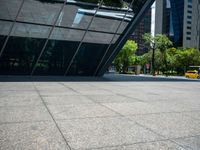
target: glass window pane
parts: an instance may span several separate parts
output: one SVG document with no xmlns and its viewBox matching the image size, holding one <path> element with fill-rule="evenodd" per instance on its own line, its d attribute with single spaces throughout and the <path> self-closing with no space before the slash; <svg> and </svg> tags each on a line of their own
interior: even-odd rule
<svg viewBox="0 0 200 150">
<path fill-rule="evenodd" d="M 74 30 L 59 28 L 54 28 L 54 30 L 52 34 L 44 52 L 39 62 L 35 71 L 34 75 L 64 75 L 65 72 L 80 42 L 84 33 L 84 31 Z"/>
<path fill-rule="evenodd" d="M 34 38 L 47 38 L 49 34 L 50 28 L 50 27 L 43 26 L 37 25 L 28 24 L 22 23 L 16 23 L 11 33 L 11 36 L 27 37 Z"/>
<path fill-rule="evenodd" d="M 17 20 L 22 21 L 36 23 L 52 25 L 55 21 L 58 14 L 63 4 L 63 2 L 55 3 L 57 2 L 50 2 L 38 0 L 25 0 L 24 4 L 20 13 Z"/>
<path fill-rule="evenodd" d="M 113 35 L 114 34 L 109 34 L 94 32 L 87 32 L 84 38 L 83 42 L 88 43 L 94 43 L 109 44 L 111 42 Z"/>
<path fill-rule="evenodd" d="M 14 20 L 17 14 L 18 10 L 19 9 L 22 2 L 22 0 L 0 0 L 0 19 L 3 19 Z"/>
<path fill-rule="evenodd" d="M 120 36 L 119 35 L 115 35 L 114 39 L 110 46 L 109 47 L 109 48 L 105 54 L 104 60 L 103 58 L 101 65 L 100 63 L 100 69 L 103 65 L 103 63 L 104 65 L 113 52 L 115 47 L 116 47 L 116 42 L 119 38 Z M 107 46 L 107 48 L 108 48 L 108 47 Z"/>
<path fill-rule="evenodd" d="M 42 48 L 49 33 L 50 29 L 49 27 L 46 27 L 35 25 L 24 24 L 16 23 L 6 46 L 3 54 L 1 58 L 0 59 L 0 74 L 15 74 L 26 75 L 31 73 L 31 70 L 38 57 L 39 54 Z"/>
<path fill-rule="evenodd" d="M 10 30 L 12 23 L 13 22 L 4 21 L 0 21 L 0 52 L 2 48 L 5 40 Z"/>
<path fill-rule="evenodd" d="M 124 10 L 119 9 L 121 8 L 114 8 L 112 9 L 102 9 L 98 10 L 98 11 L 90 27 L 90 30 L 101 31 L 107 32 L 114 33 L 116 32 L 118 27 L 119 27 L 120 23 L 123 19 L 127 11 L 126 9 Z M 127 26 L 121 26 L 120 31 L 119 29 L 118 33 L 122 33 L 124 28 Z M 132 19 L 130 18 L 124 18 L 129 21 Z"/>
<path fill-rule="evenodd" d="M 99 62 L 103 56 L 111 40 L 112 40 L 113 34 L 107 34 L 91 32 L 88 32 L 85 37 L 83 42 L 84 42 L 80 48 L 69 70 L 68 75 L 93 75 L 97 66 Z"/>
<path fill-rule="evenodd" d="M 106 10 L 100 9 L 97 13 L 89 29 L 91 30 L 100 31 L 115 33 L 117 29 L 118 25 L 119 26 L 121 20 L 122 19 L 117 17 L 117 14 L 121 13 L 119 12 L 113 12 L 109 10 Z"/>
<path fill-rule="evenodd" d="M 86 29 L 88 26 L 93 16 L 97 6 L 96 7 L 94 6 L 81 5 L 75 4 L 67 4 L 62 11 L 57 23 L 57 26 L 71 27 L 74 28 Z"/>
</svg>

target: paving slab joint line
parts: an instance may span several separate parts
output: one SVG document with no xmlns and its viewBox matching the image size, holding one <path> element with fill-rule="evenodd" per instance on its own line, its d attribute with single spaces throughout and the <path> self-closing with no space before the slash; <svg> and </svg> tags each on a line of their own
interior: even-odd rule
<svg viewBox="0 0 200 150">
<path fill-rule="evenodd" d="M 67 86 L 63 83 L 59 83 L 66 88 L 71 90 L 81 95 L 83 94 L 78 91 L 72 88 Z"/>
<path fill-rule="evenodd" d="M 134 114 L 126 115 L 127 116 L 131 116 L 129 117 L 134 116 L 140 116 L 153 115 L 166 114 L 176 114 L 189 113 L 196 112 L 200 112 L 199 110 L 196 110 L 192 111 L 178 111 L 164 112 L 158 112 L 152 113 L 138 114 Z M 186 114 L 184 114 L 188 117 L 190 117 L 192 116 L 190 116 Z M 193 117 L 191 118 L 198 120 L 200 119 L 198 119 Z"/>
<path fill-rule="evenodd" d="M 166 137 L 162 135 L 147 127 L 139 123 L 138 122 L 128 118 L 122 114 L 104 105 L 100 103 L 94 101 L 92 98 L 88 97 L 89 98 L 94 102 L 112 111 L 116 113 L 122 117 L 132 122 L 134 122 L 139 126 L 157 135 L 164 138 L 165 139 L 167 139 L 172 142 L 184 149 L 186 150 L 186 148 L 182 145 L 173 140 Z"/>
<path fill-rule="evenodd" d="M 1 122 L 0 125 L 14 124 L 22 124 L 29 123 L 33 123 L 38 122 L 36 123 L 43 122 L 50 122 L 50 120 L 37 120 L 33 121 L 22 121 L 8 122 Z"/>
<path fill-rule="evenodd" d="M 184 149 L 187 150 L 184 146 L 177 142 L 172 139 L 170 139 L 156 132 L 150 128 L 147 127 L 141 124 L 136 121 L 134 122 L 139 126 L 144 128 L 152 132 L 153 133 L 158 135 L 164 138 L 169 140 L 170 142 L 174 143 Z M 128 118 L 127 117 L 127 119 L 128 119 Z M 130 120 L 131 120 L 131 119 L 130 118 Z"/>
<path fill-rule="evenodd" d="M 127 143 L 124 144 L 118 145 L 105 146 L 103 147 L 99 147 L 84 149 L 87 150 L 92 150 L 96 149 L 111 148 L 116 147 L 129 146 L 133 146 L 139 144 L 148 144 L 158 142 L 165 142 L 170 140 L 168 139 L 163 139 L 159 140 L 155 140 L 143 142 L 138 142 L 125 144 Z"/>
<path fill-rule="evenodd" d="M 196 134 L 196 135 L 189 136 L 185 136 L 176 138 L 170 138 L 173 140 L 181 139 L 192 138 L 200 137 L 200 134 Z"/>
<path fill-rule="evenodd" d="M 119 116 L 101 116 L 89 117 L 75 118 L 61 119 L 56 119 L 60 121 L 73 120 L 78 120 L 91 119 L 98 119 L 102 118 L 100 119 L 105 118 L 121 118 L 121 116 L 117 115 Z"/>
<path fill-rule="evenodd" d="M 131 97 L 123 94 L 115 94 L 117 95 L 125 97 L 131 99 L 135 100 L 139 102 L 148 103 L 140 99 Z"/>
<path fill-rule="evenodd" d="M 70 149 L 68 150 L 72 150 L 72 149 L 68 143 L 65 137 L 64 136 L 64 135 L 58 125 L 55 119 L 47 106 L 39 91 L 35 85 L 34 86 L 34 87 L 36 91 L 40 97 L 41 100 L 43 104 L 47 110 L 52 119 L 56 126 L 56 127 L 60 133 L 62 137 L 65 142 L 66 146 Z"/>
<path fill-rule="evenodd" d="M 200 120 L 200 118 L 195 117 L 192 115 L 186 114 L 186 116 L 191 117 L 191 118 L 196 120 Z M 193 112 L 200 112 L 200 110 L 195 110 L 197 111 L 188 111 L 192 113 Z"/>
</svg>

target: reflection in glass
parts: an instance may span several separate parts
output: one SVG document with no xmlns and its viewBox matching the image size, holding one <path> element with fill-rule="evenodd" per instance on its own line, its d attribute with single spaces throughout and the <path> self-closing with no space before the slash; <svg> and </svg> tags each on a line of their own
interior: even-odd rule
<svg viewBox="0 0 200 150">
<path fill-rule="evenodd" d="M 63 4 L 64 3 L 55 3 L 45 2 L 45 3 L 40 1 L 32 0 L 25 0 L 25 1 L 22 8 L 17 20 L 22 21 L 36 23 L 52 25 L 54 23 L 60 9 Z"/>
<path fill-rule="evenodd" d="M 112 54 L 114 49 L 123 36 L 124 29 L 127 27 L 134 17 L 142 7 L 147 0 L 135 0 L 131 8 L 128 7 L 132 0 L 104 0 L 103 4 L 97 12 L 87 33 L 85 35 L 86 30 L 99 6 L 99 0 L 67 0 L 66 4 L 58 19 L 49 40 L 48 38 L 54 22 L 59 11 L 64 3 L 64 0 L 24 0 L 24 6 L 21 5 L 23 0 L 0 0 L 0 48 L 2 47 L 14 21 L 20 6 L 23 6 L 16 21 L 1 58 L 0 59 L 0 74 L 11 74 L 30 75 L 30 74 L 36 64 L 36 69 L 33 75 L 64 75 L 67 69 L 69 69 L 66 75 L 93 75 L 98 65 L 101 68 Z M 127 10 L 129 10 L 118 31 L 118 26 L 122 20 Z M 35 64 L 43 48 L 45 48 L 38 63 Z M 117 32 L 115 39 L 111 42 L 113 35 Z M 48 43 L 45 47 L 45 43 L 48 39 Z M 77 49 L 81 42 L 83 42 L 81 46 Z M 102 61 L 101 66 L 98 63 Z M 12 20 L 9 23 L 8 20 Z M 107 49 L 109 51 L 105 53 Z M 102 59 L 104 55 L 106 57 Z"/>
<path fill-rule="evenodd" d="M 92 15 L 87 12 L 94 11 L 98 7 L 96 6 L 79 5 L 75 3 L 73 4 L 69 4 L 65 5 L 65 6 L 62 12 L 61 13 L 56 25 L 59 26 L 70 27 L 75 28 L 86 29 L 88 26 L 92 18 Z"/>
<path fill-rule="evenodd" d="M 130 22 L 133 17 L 133 14 L 126 14 L 128 9 L 129 8 L 124 8 L 120 10 L 119 8 L 117 9 L 118 8 L 107 9 L 103 8 L 99 10 L 98 11 L 91 25 L 90 30 L 101 31 L 113 33 L 115 33 L 119 26 L 121 21 L 124 20 L 126 22 Z M 122 33 L 128 23 L 123 23 L 120 27 L 120 28 L 117 33 Z M 124 16 L 126 15 L 126 17 Z"/>
<path fill-rule="evenodd" d="M 112 39 L 113 35 L 114 34 L 107 34 L 91 32 L 87 32 L 87 33 L 79 50 L 71 66 L 67 75 L 90 75 L 92 76 L 100 60 L 105 52 L 106 48 Z"/>
<path fill-rule="evenodd" d="M 35 61 L 36 61 L 39 54 L 42 48 L 49 33 L 49 27 L 45 27 L 36 25 L 32 25 L 26 24 L 16 23 L 10 36 L 2 56 L 0 59 L 0 74 L 21 74 L 19 75 L 29 74 Z"/>
<path fill-rule="evenodd" d="M 36 69 L 34 73 L 34 75 L 64 75 L 64 73 L 78 46 L 79 42 L 81 39 L 84 33 L 84 31 L 73 30 L 67 29 L 58 28 L 54 28 L 53 32 L 42 56 L 37 64 Z"/>
<path fill-rule="evenodd" d="M 23 0 L 0 0 L 0 19 L 3 19 L 14 20 L 20 7 L 20 4 L 21 6 Z"/>
<path fill-rule="evenodd" d="M 0 21 L 0 52 L 2 48 L 5 40 L 10 30 L 12 23 L 13 22 L 4 21 Z"/>
<path fill-rule="evenodd" d="M 101 65 L 99 66 L 98 67 L 98 68 L 96 66 L 96 69 L 99 69 L 99 68 L 103 67 L 103 66 L 111 55 L 113 52 L 115 46 L 116 48 L 116 41 L 120 39 L 120 36 L 119 35 L 115 35 L 113 41 L 112 39 L 112 43 L 110 45 L 106 47 L 107 52 L 103 54 L 105 55 L 103 56 L 102 56 L 101 60 L 101 64 L 100 61 L 98 65 Z M 95 73 L 97 73 L 95 72 L 99 70 L 95 70 L 94 74 Z"/>
</svg>

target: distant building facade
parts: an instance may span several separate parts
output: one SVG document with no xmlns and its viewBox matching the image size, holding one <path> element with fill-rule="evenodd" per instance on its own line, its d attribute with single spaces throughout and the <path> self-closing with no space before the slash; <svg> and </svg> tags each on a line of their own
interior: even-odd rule
<svg viewBox="0 0 200 150">
<path fill-rule="evenodd" d="M 155 24 L 155 34 L 166 34 L 173 42 L 176 47 L 182 47 L 186 48 L 189 47 L 200 49 L 200 19 L 200 1 L 198 0 L 157 0 L 156 3 L 156 10 L 155 19 L 156 17 Z"/>
<path fill-rule="evenodd" d="M 147 49 L 144 44 L 143 35 L 146 33 L 150 33 L 151 31 L 151 9 L 149 9 L 149 10 L 145 15 L 144 17 L 136 28 L 134 32 L 131 36 L 130 39 L 134 40 L 138 45 L 137 55 L 141 55 L 147 52 Z"/>
<path fill-rule="evenodd" d="M 186 47 L 191 47 L 196 48 L 200 50 L 200 0 L 187 0 L 185 1 L 184 14 L 184 24 L 183 41 L 183 47 L 188 48 Z"/>
</svg>

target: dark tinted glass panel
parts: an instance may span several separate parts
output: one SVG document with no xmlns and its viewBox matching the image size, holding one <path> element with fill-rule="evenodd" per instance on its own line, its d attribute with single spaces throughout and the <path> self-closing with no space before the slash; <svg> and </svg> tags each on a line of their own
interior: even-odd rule
<svg viewBox="0 0 200 150">
<path fill-rule="evenodd" d="M 117 29 L 124 17 L 126 12 L 127 12 L 127 8 L 114 8 L 112 9 L 99 9 L 90 27 L 91 30 L 100 31 L 108 32 L 113 33 L 115 33 Z M 121 28 L 118 33 L 124 32 L 123 31 L 127 24 L 124 24 L 123 28 L 121 25 Z M 129 21 L 132 19 L 129 19 L 134 16 L 132 15 L 133 16 L 130 15 L 130 18 L 126 18 L 125 19 Z"/>
<path fill-rule="evenodd" d="M 2 48 L 6 37 L 8 34 L 12 24 L 12 22 L 4 21 L 0 21 L 0 52 Z"/>
<path fill-rule="evenodd" d="M 127 26 L 129 22 L 125 21 L 123 21 L 120 26 L 117 32 L 118 33 L 122 33 Z"/>
<path fill-rule="evenodd" d="M 83 42 L 84 42 L 80 48 L 71 66 L 67 75 L 88 75 L 92 76 L 94 73 L 98 64 L 103 56 L 111 40 L 112 40 L 113 34 L 105 34 L 92 32 L 88 32 L 85 37 Z"/>
<path fill-rule="evenodd" d="M 39 0 L 25 0 L 24 4 L 20 13 L 17 20 L 21 21 L 37 23 L 44 24 L 50 24 L 50 25 L 54 23 L 61 7 L 63 5 L 63 1 L 62 3 L 53 3 L 50 1 L 49 3 L 48 1 L 42 2 Z"/>
<path fill-rule="evenodd" d="M 0 74 L 18 74 L 22 75 L 26 74 L 30 74 L 32 67 L 38 56 L 40 52 L 49 33 L 49 28 L 41 26 L 25 24 L 16 23 L 9 39 L 4 52 L 1 58 L 0 59 L 1 60 L 0 67 Z"/>
<path fill-rule="evenodd" d="M 82 37 L 84 33 L 85 32 L 77 30 L 73 30 L 58 28 L 54 28 L 53 32 L 42 56 L 40 59 L 36 69 L 34 73 L 36 75 L 64 75 L 64 73 L 77 48 Z"/>
<path fill-rule="evenodd" d="M 80 5 L 76 4 L 70 4 L 68 3 L 64 8 L 60 15 L 60 16 L 57 22 L 57 26 L 71 27 L 74 28 L 86 29 L 88 26 L 93 16 L 97 6 Z"/>
<path fill-rule="evenodd" d="M 106 50 L 108 48 L 109 48 L 106 53 L 105 52 L 105 56 L 102 60 L 102 63 L 100 64 L 100 68 L 103 67 L 103 66 L 111 55 L 112 53 L 113 55 L 114 49 L 115 45 L 116 47 L 116 42 L 119 38 L 120 36 L 119 35 L 115 35 L 114 40 L 113 38 L 112 44 L 111 42 L 109 47 L 107 46 Z"/>
<path fill-rule="evenodd" d="M 14 20 L 16 16 L 22 2 L 22 0 L 0 0 L 0 19 L 3 19 Z"/>
</svg>

